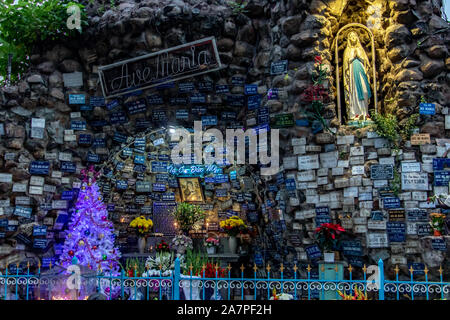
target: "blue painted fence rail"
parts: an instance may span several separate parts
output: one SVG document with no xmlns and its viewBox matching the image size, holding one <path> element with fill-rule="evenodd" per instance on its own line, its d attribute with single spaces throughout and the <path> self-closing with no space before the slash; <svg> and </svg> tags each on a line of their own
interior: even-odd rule
<svg viewBox="0 0 450 320">
<path fill-rule="evenodd" d="M 292 295 L 293 300 L 303 300 L 320 299 L 325 292 L 331 292 L 334 298 L 339 299 L 338 290 L 351 295 L 356 287 L 368 296 L 372 300 L 429 300 L 450 298 L 450 282 L 444 282 L 442 266 L 439 270 L 439 281 L 429 281 L 428 269 L 419 270 L 409 269 L 410 276 L 408 280 L 400 280 L 398 265 L 395 269 L 395 280 L 386 280 L 383 260 L 379 261 L 378 266 L 371 270 L 376 272 L 368 274 L 366 266 L 361 268 L 360 279 L 354 279 L 355 269 L 351 265 L 347 268 L 348 279 L 338 280 L 336 267 L 336 276 L 331 279 L 316 279 L 312 274 L 310 265 L 304 271 L 294 267 L 289 278 L 285 277 L 285 268 L 281 266 L 277 277 L 273 277 L 270 266 L 265 267 L 266 275 L 262 277 L 255 265 L 252 270 L 253 277 L 244 276 L 244 267 L 240 267 L 240 276 L 232 277 L 230 266 L 225 277 L 220 277 L 217 268 L 215 277 L 205 277 L 205 269 L 202 270 L 202 277 L 193 276 L 191 268 L 190 275 L 183 275 L 180 270 L 180 262 L 177 258 L 174 270 L 168 273 L 159 272 L 159 276 L 137 276 L 136 269 L 132 278 L 123 271 L 116 275 L 99 272 L 82 273 L 60 269 L 51 273 L 41 272 L 41 266 L 32 274 L 28 264 L 26 273 L 19 273 L 19 265 L 14 273 L 8 273 L 8 267 L 0 276 L 0 299 L 5 300 L 23 300 L 86 299 L 93 294 L 100 293 L 110 299 L 147 300 L 211 300 L 267 300 L 271 298 L 274 290 L 279 294 L 284 293 Z M 425 279 L 418 282 L 416 273 L 421 274 Z M 301 273 L 306 274 L 304 278 L 299 277 Z"/>
</svg>

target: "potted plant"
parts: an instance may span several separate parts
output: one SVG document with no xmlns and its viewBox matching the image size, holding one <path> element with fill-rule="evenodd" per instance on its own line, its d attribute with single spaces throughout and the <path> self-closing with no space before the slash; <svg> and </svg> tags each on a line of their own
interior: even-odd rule
<svg viewBox="0 0 450 320">
<path fill-rule="evenodd" d="M 441 213 L 431 213 L 430 216 L 431 221 L 429 223 L 433 230 L 434 234 L 434 236 L 442 236 L 442 232 L 443 232 L 446 215 Z"/>
<path fill-rule="evenodd" d="M 172 239 L 171 246 L 178 254 L 183 254 L 185 253 L 187 249 L 192 249 L 193 247 L 193 240 L 185 235 L 177 235 Z"/>
<path fill-rule="evenodd" d="M 129 225 L 130 227 L 135 229 L 138 235 L 138 249 L 140 254 L 144 253 L 146 246 L 146 237 L 149 231 L 153 226 L 153 223 L 151 219 L 147 219 L 147 218 L 143 216 L 139 216 L 132 220 Z"/>
<path fill-rule="evenodd" d="M 216 253 L 216 249 L 219 245 L 219 241 L 218 239 L 213 237 L 208 237 L 210 238 L 205 239 L 204 244 L 206 248 L 208 254 L 214 254 Z"/>
<path fill-rule="evenodd" d="M 170 247 L 168 243 L 164 240 L 161 240 L 161 242 L 157 244 L 155 248 L 157 252 L 166 252 L 170 251 Z"/>
<path fill-rule="evenodd" d="M 172 252 L 164 251 L 156 252 L 155 257 L 148 257 L 145 263 L 146 271 L 141 275 L 144 277 L 167 277 L 172 276 L 173 271 L 175 267 L 175 261 L 178 256 L 180 263 L 180 267 L 181 269 L 185 268 L 185 260 L 183 255 L 176 255 Z M 149 287 L 154 292 L 158 292 L 161 282 L 164 282 L 166 280 L 161 280 L 153 279 Z M 165 295 L 169 296 L 170 294 L 171 287 L 162 285 L 161 289 Z"/>
<path fill-rule="evenodd" d="M 218 266 L 218 264 L 208 260 L 206 264 L 204 269 L 201 270 L 199 276 L 207 280 L 213 278 L 225 278 L 227 274 L 227 270 Z M 205 290 L 205 295 L 204 300 L 221 300 L 221 296 L 219 290 L 220 287 L 214 288 L 209 285 L 204 284 Z"/>
<path fill-rule="evenodd" d="M 325 262 L 334 262 L 337 255 L 336 252 L 333 252 L 333 248 L 337 247 L 339 243 L 339 239 L 341 235 L 346 230 L 339 224 L 327 223 L 323 223 L 321 226 L 317 227 L 315 231 L 319 245 L 322 249 L 324 253 L 324 258 Z"/>
<path fill-rule="evenodd" d="M 173 210 L 172 215 L 174 216 L 178 229 L 184 234 L 188 236 L 189 232 L 196 223 L 205 220 L 206 214 L 202 208 L 197 205 L 192 204 L 184 202 L 178 204 L 176 208 Z"/>
<path fill-rule="evenodd" d="M 208 262 L 207 256 L 202 253 L 195 252 L 191 250 L 187 250 L 185 258 L 186 258 L 186 264 L 182 269 L 182 273 L 181 277 L 180 286 L 182 287 L 184 294 L 186 300 L 200 300 L 200 286 L 201 282 L 200 280 L 203 268 Z"/>
<path fill-rule="evenodd" d="M 243 220 L 241 219 L 237 216 L 233 216 L 229 218 L 220 222 L 220 227 L 227 233 L 229 237 L 228 242 L 229 240 L 229 249 L 232 254 L 236 253 L 237 245 L 237 240 L 236 236 L 241 233 L 245 232 L 247 229 L 247 227 Z"/>
</svg>

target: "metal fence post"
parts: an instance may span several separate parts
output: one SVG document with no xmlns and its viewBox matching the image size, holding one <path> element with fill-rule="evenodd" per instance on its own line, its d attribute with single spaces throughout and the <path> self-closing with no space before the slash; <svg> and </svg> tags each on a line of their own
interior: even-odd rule
<svg viewBox="0 0 450 320">
<path fill-rule="evenodd" d="M 378 290 L 379 294 L 379 300 L 384 300 L 384 264 L 382 259 L 380 258 L 378 262 L 378 268 L 379 282 L 379 286 Z"/>
<path fill-rule="evenodd" d="M 180 261 L 178 257 L 177 257 L 175 261 L 174 271 L 173 276 L 173 299 L 176 300 L 180 300 L 180 290 L 179 286 L 180 278 Z"/>
</svg>

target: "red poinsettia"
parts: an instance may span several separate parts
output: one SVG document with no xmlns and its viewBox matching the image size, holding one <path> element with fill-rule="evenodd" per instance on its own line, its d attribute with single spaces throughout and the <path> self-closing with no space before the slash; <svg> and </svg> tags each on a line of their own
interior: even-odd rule
<svg viewBox="0 0 450 320">
<path fill-rule="evenodd" d="M 342 232 L 345 232 L 345 229 L 339 224 L 327 223 L 323 223 L 323 224 L 316 228 L 315 233 L 317 234 L 319 243 L 323 249 L 330 250 L 334 249 L 333 248 L 336 244 L 338 240 L 338 239 Z"/>
</svg>

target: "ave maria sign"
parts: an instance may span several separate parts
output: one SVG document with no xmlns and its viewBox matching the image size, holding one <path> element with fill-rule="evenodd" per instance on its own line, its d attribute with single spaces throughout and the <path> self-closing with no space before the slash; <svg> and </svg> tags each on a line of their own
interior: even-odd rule
<svg viewBox="0 0 450 320">
<path fill-rule="evenodd" d="M 104 66 L 98 68 L 102 90 L 105 98 L 111 98 L 145 89 L 154 87 L 175 81 L 219 70 L 222 66 L 214 37 L 209 37 L 146 55 Z"/>
</svg>

